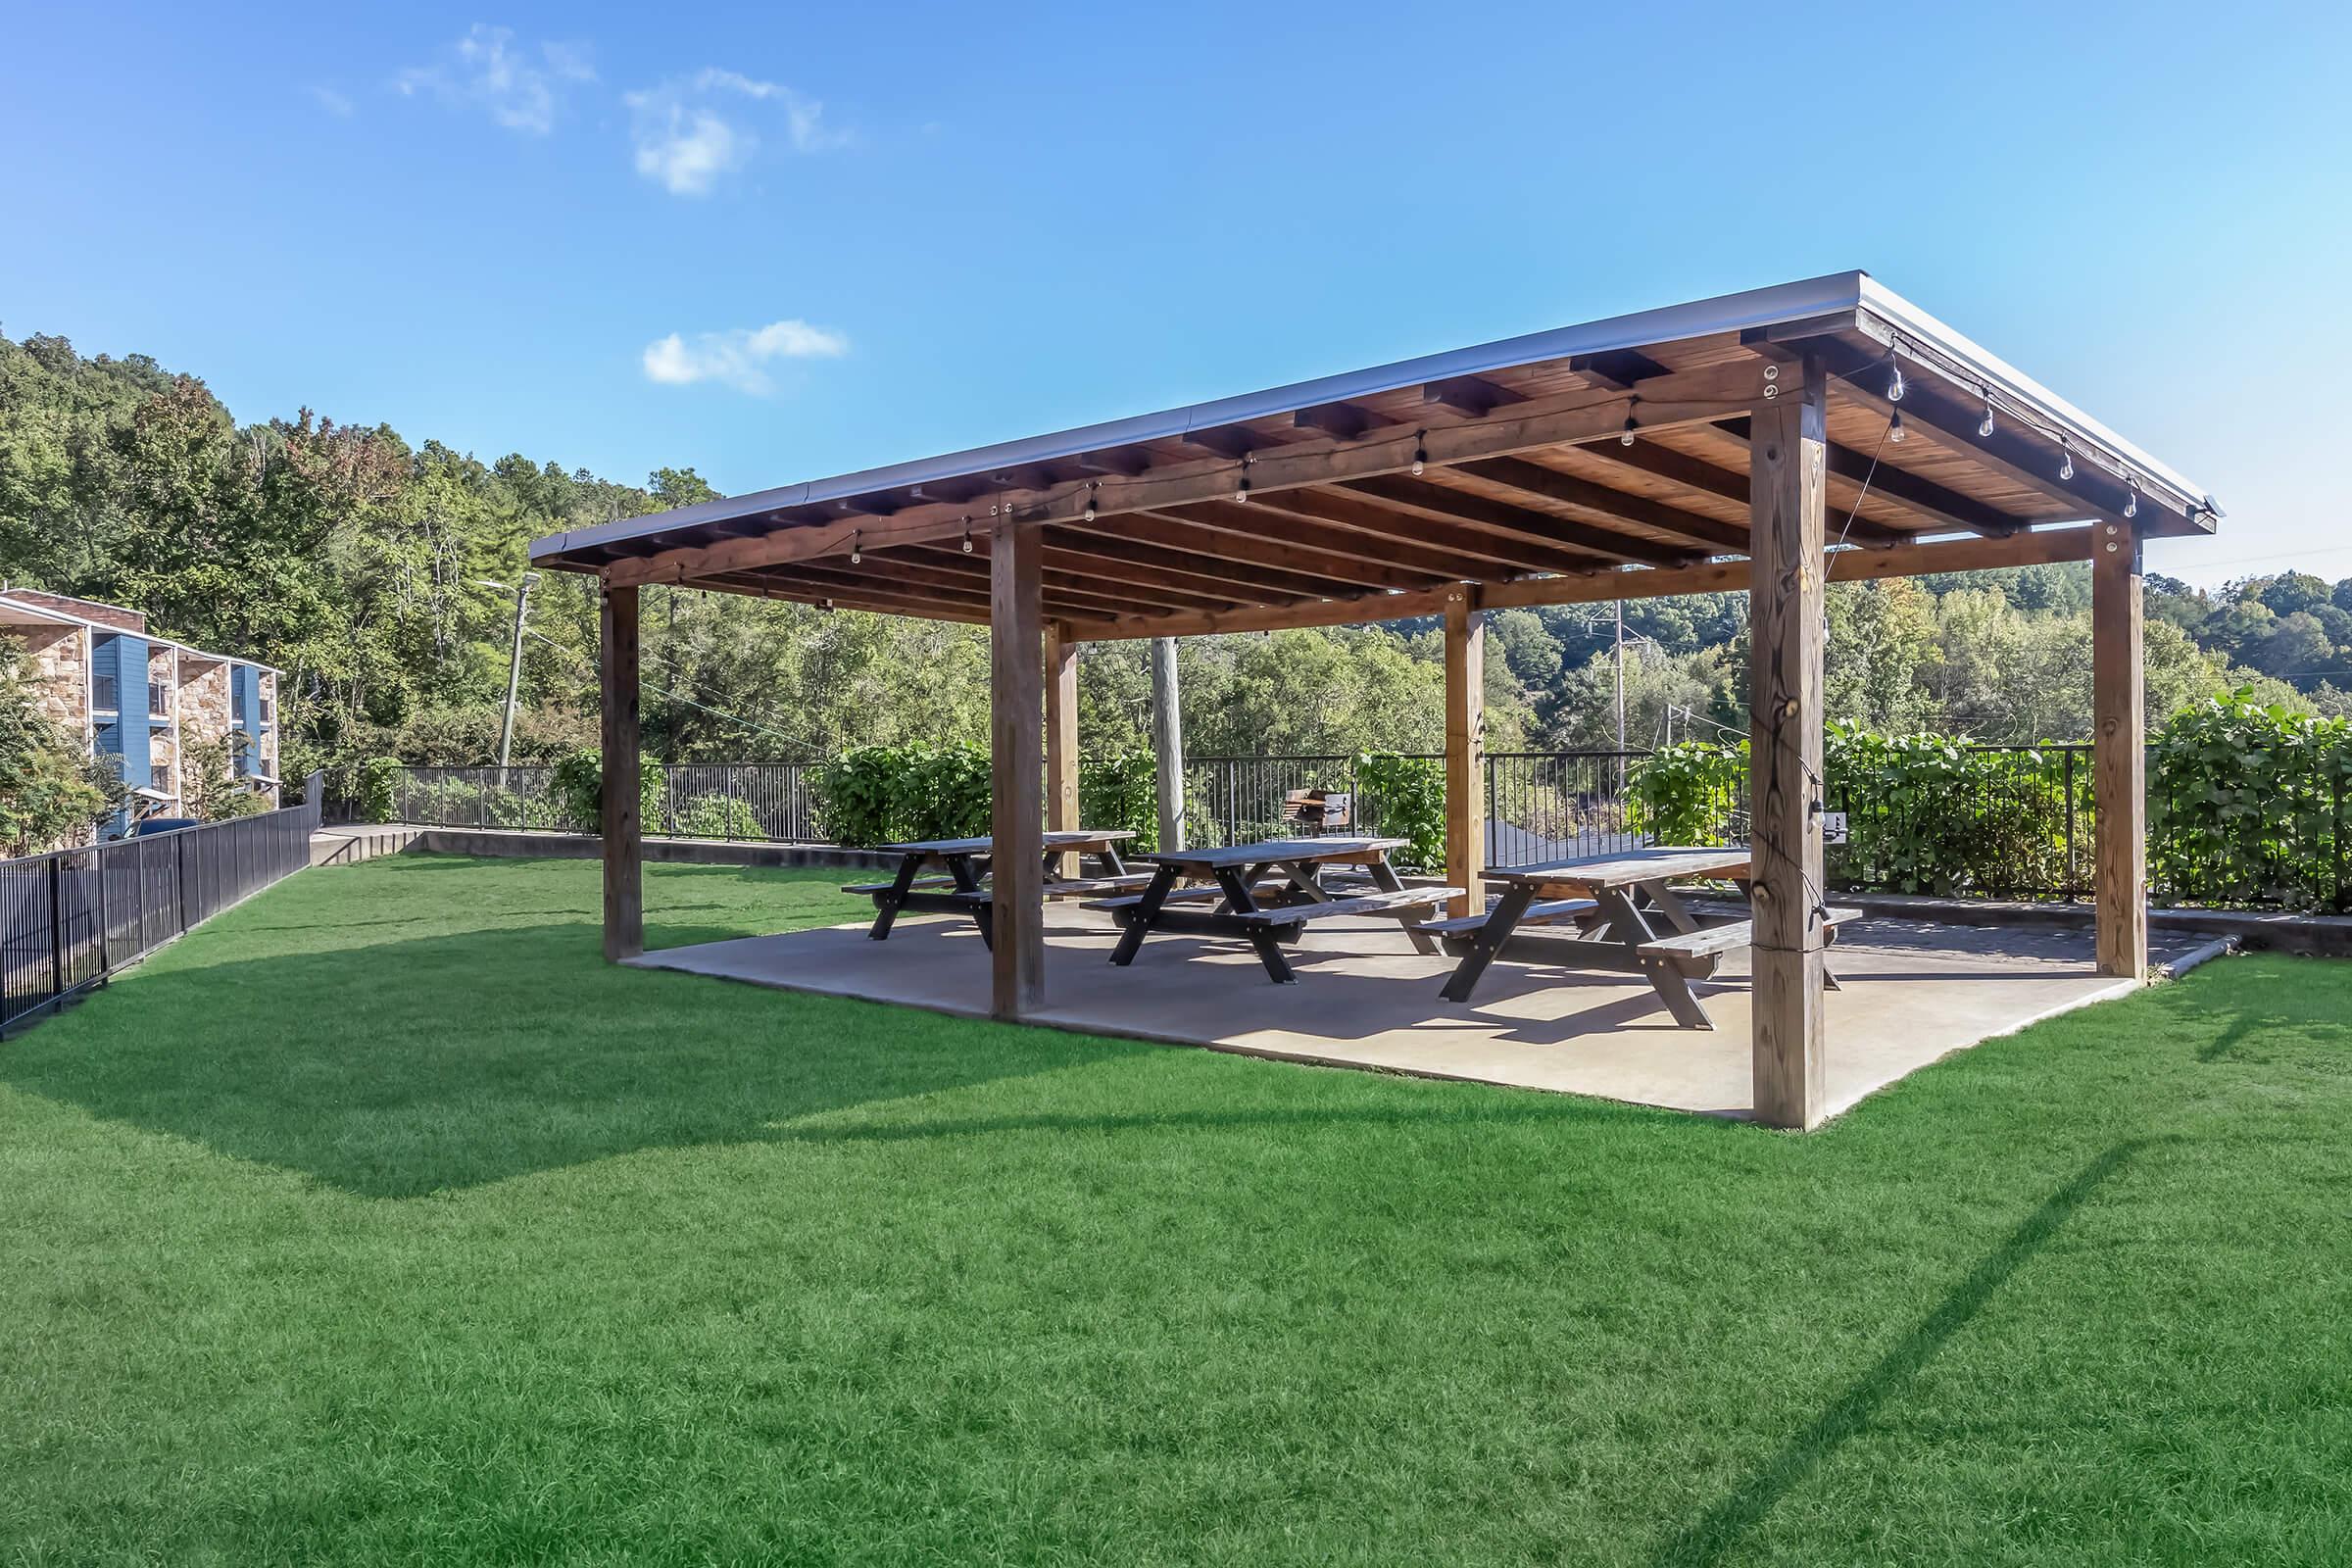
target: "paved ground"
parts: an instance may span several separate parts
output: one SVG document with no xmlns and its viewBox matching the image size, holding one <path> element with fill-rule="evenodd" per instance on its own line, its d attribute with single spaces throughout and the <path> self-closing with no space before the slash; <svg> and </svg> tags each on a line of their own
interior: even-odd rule
<svg viewBox="0 0 2352 1568">
<path fill-rule="evenodd" d="M 1277 1057 L 1568 1092 L 1712 1114 L 1749 1113 L 1749 1018 L 1743 952 L 1699 992 L 1717 1026 L 1711 1033 L 1677 1029 L 1642 979 L 1497 962 L 1473 1004 L 1456 1007 L 1437 996 L 1450 960 L 1416 956 L 1393 922 L 1323 922 L 1294 954 L 1298 983 L 1277 988 L 1242 945 L 1188 937 L 1155 937 L 1126 971 L 1104 961 L 1115 936 L 1107 917 L 1057 905 L 1049 914 L 1045 1023 L 1076 1029 Z M 2130 986 L 2094 974 L 2089 934 L 1873 919 L 1844 927 L 1831 960 L 1845 989 L 1828 996 L 1826 1068 L 1835 1111 L 1952 1052 L 2066 1009 L 2126 993 Z M 989 991 L 989 957 L 967 919 L 904 918 L 887 944 L 868 941 L 863 924 L 663 950 L 633 963 L 762 984 L 985 1016 Z M 2180 957 L 2198 938 L 2158 938 L 2153 961 Z"/>
</svg>

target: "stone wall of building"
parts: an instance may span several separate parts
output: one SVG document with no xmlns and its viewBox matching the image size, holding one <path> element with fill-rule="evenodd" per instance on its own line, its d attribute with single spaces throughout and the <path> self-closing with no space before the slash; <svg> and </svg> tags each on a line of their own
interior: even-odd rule
<svg viewBox="0 0 2352 1568">
<path fill-rule="evenodd" d="M 193 666 L 183 659 L 181 683 L 178 691 L 181 744 L 178 749 L 181 762 L 180 795 L 190 807 L 200 805 L 203 785 L 196 756 L 199 748 L 220 742 L 231 728 L 229 663 L 220 660 Z"/>
<path fill-rule="evenodd" d="M 70 734 L 87 741 L 91 732 L 88 714 L 89 636 L 84 628 L 76 626 L 21 625 L 9 627 L 7 633 L 24 645 L 28 655 L 26 669 L 36 691 L 41 711 Z"/>
</svg>

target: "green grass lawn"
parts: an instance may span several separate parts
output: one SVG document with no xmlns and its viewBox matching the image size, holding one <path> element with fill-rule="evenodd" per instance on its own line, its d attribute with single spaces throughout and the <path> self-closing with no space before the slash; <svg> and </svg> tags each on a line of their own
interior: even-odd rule
<svg viewBox="0 0 2352 1568">
<path fill-rule="evenodd" d="M 0 1047 L 0 1563 L 2210 1563 L 2352 1561 L 2352 967 L 2254 956 L 1964 1053 L 1809 1137 L 1529 1093 L 1351 1073 L 1000 1026 L 601 964 L 594 863 L 402 858 L 302 875 L 206 927 L 68 1014 Z M 856 917 L 830 875 L 650 866 L 648 933 L 660 945 Z"/>
</svg>

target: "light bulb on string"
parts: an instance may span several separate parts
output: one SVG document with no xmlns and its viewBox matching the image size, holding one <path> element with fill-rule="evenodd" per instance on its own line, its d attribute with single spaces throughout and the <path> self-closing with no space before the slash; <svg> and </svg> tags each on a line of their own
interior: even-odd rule
<svg viewBox="0 0 2352 1568">
<path fill-rule="evenodd" d="M 2062 462 L 2058 474 L 2060 481 L 2068 481 L 2073 479 L 2075 472 L 2070 447 L 2062 441 Z"/>
<path fill-rule="evenodd" d="M 1978 433 L 1981 439 L 1988 439 L 1992 436 L 1995 426 L 1995 417 L 1991 402 L 1988 397 L 1985 402 L 1984 416 L 1978 427 Z"/>
<path fill-rule="evenodd" d="M 2127 503 L 2121 514 L 2128 519 L 2136 517 L 2138 506 L 2135 480 L 2127 477 Z"/>
<path fill-rule="evenodd" d="M 1635 445 L 1639 428 L 1633 415 L 1629 412 L 1621 431 L 1620 440 L 1622 446 L 1629 448 Z"/>
<path fill-rule="evenodd" d="M 971 534 L 971 520 L 968 514 L 961 519 L 962 523 L 961 552 L 967 555 L 972 554 L 974 549 Z"/>
<path fill-rule="evenodd" d="M 1887 440 L 1892 443 L 1900 445 L 1907 437 L 1899 410 L 1892 413 L 1886 434 Z"/>
<path fill-rule="evenodd" d="M 850 557 L 852 564 L 860 564 L 862 560 L 860 545 L 861 531 L 854 531 L 852 552 Z"/>
<path fill-rule="evenodd" d="M 1890 403 L 1899 403 L 1905 395 L 1906 388 L 1899 362 L 1894 361 L 1891 350 L 1889 356 L 1891 374 L 1886 400 Z"/>
<path fill-rule="evenodd" d="M 1424 474 L 1427 459 L 1425 441 L 1426 431 L 1416 431 L 1416 446 L 1409 471 L 1412 476 L 1419 477 Z"/>
</svg>

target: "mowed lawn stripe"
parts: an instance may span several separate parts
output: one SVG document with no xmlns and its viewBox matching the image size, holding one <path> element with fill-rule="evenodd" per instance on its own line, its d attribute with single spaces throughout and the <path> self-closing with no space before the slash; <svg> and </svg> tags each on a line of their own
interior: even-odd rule
<svg viewBox="0 0 2352 1568">
<path fill-rule="evenodd" d="M 2352 972 L 2314 960 L 2250 957 L 1963 1053 L 1808 1138 L 1560 1097 L 1328 1070 L 978 1022 L 603 965 L 595 950 L 595 864 L 401 858 L 300 876 L 178 943 L 97 997 L 0 1049 L 0 1562 L 2084 1562 L 2340 1561 L 2350 1557 Z M 666 945 L 858 918 L 833 874 L 649 866 L 649 939 Z"/>
</svg>

